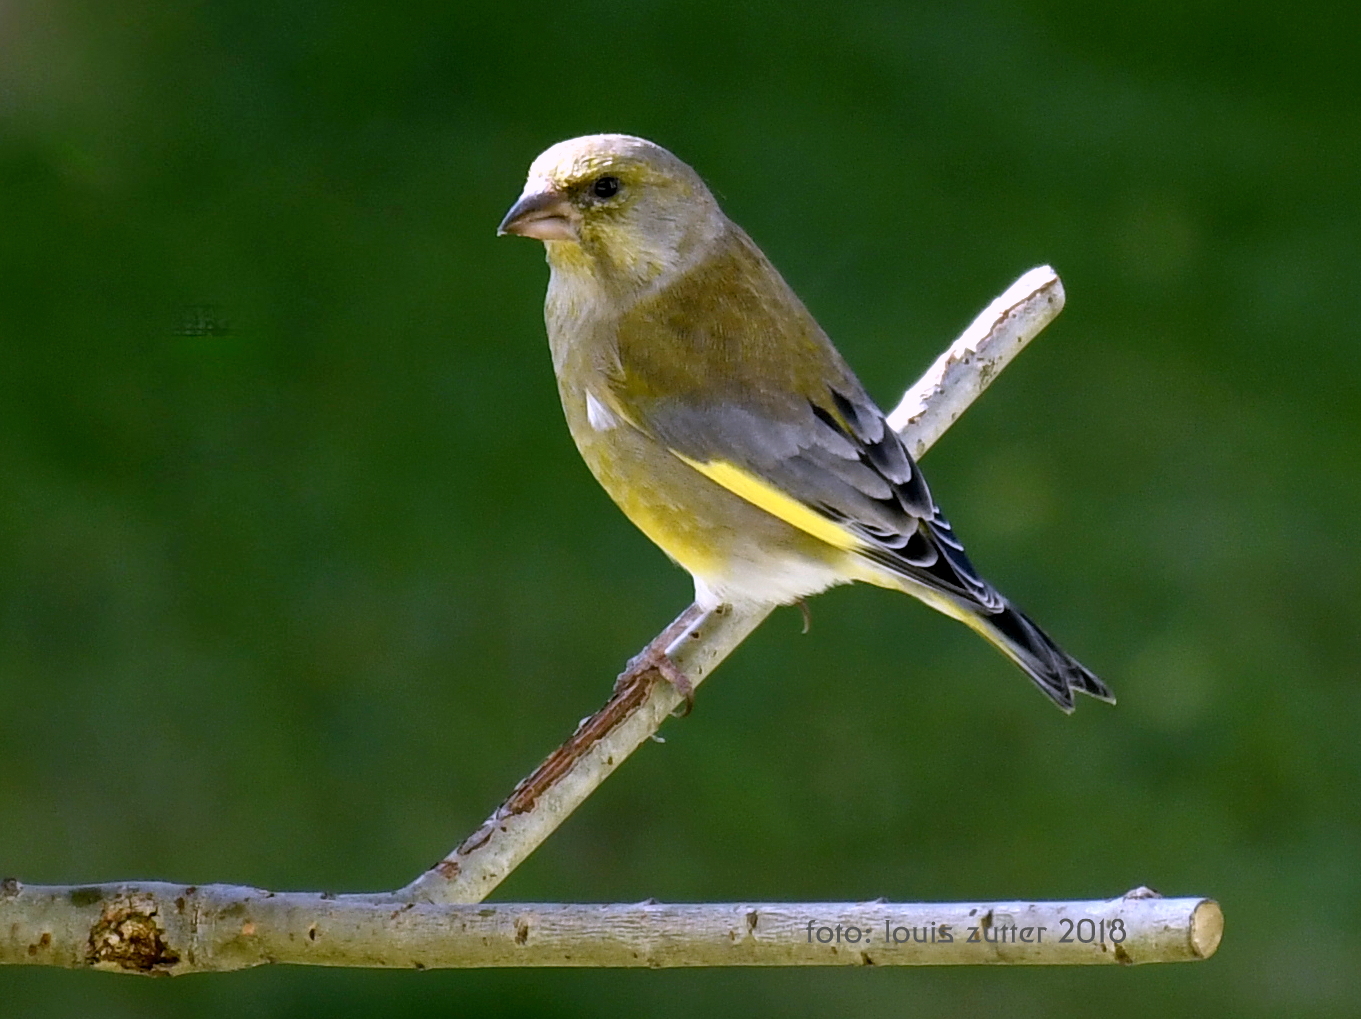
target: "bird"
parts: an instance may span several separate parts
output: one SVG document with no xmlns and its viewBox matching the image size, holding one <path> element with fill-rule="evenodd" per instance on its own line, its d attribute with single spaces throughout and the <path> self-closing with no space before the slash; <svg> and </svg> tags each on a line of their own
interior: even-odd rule
<svg viewBox="0 0 1361 1019">
<path fill-rule="evenodd" d="M 557 142 L 532 161 L 524 189 L 502 220 L 497 232 L 543 241 L 550 272 L 544 308 L 548 342 L 568 429 L 592 474 L 633 524 L 692 576 L 699 607 L 791 605 L 834 585 L 857 581 L 902 591 L 972 628 L 1025 672 L 1039 689 L 1065 712 L 1073 710 L 1075 691 L 1114 703 L 1108 687 L 978 574 L 903 442 L 814 318 L 755 242 L 726 216 L 700 174 L 661 145 L 626 134 L 595 134 Z M 690 696 L 675 668 L 659 670 Z"/>
</svg>

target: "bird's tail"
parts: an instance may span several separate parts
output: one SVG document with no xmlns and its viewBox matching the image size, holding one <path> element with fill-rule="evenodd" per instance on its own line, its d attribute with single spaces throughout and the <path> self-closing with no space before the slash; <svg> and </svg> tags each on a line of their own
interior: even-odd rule
<svg viewBox="0 0 1361 1019">
<path fill-rule="evenodd" d="M 950 613 L 973 629 L 1025 671 L 1039 688 L 1067 713 L 1074 709 L 1073 690 L 1113 704 L 1116 699 L 1107 686 L 1094 674 L 1060 647 L 1032 620 L 1004 599 L 1000 611 L 985 614 L 956 607 L 956 611 Z"/>
<path fill-rule="evenodd" d="M 1115 697 L 1106 685 L 1093 673 L 1061 648 L 1036 624 L 992 587 L 980 581 L 987 594 L 988 606 L 972 600 L 966 603 L 960 595 L 954 595 L 909 579 L 906 584 L 901 577 L 898 582 L 901 588 L 945 614 L 966 624 L 1020 667 L 1047 696 L 1066 712 L 1074 710 L 1073 692 L 1077 691 L 1113 704 Z"/>
</svg>

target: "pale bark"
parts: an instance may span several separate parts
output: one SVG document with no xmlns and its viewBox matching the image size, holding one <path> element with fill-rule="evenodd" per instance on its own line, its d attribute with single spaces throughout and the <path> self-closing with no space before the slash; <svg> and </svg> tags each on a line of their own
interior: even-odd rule
<svg viewBox="0 0 1361 1019">
<path fill-rule="evenodd" d="M 307 893 L 274 893 L 239 886 L 188 887 L 162 883 L 26 888 L 11 882 L 0 892 L 0 962 L 151 974 L 230 971 L 267 963 L 389 968 L 823 966 L 850 965 L 1088 965 L 1191 961 L 1210 957 L 1219 945 L 1223 916 L 1212 899 L 1161 899 L 1143 888 L 1111 901 L 944 903 L 770 903 L 593 905 L 580 904 L 500 903 L 481 905 L 386 904 Z"/>
</svg>

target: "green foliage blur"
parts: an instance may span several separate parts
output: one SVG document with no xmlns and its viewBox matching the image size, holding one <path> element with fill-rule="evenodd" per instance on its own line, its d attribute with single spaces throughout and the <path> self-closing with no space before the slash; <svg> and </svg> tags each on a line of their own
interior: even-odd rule
<svg viewBox="0 0 1361 1019">
<path fill-rule="evenodd" d="M 1111 897 L 1139 884 L 1221 900 L 1228 924 L 1219 956 L 1201 965 L 1084 970 L 362 972 L 280 968 L 163 982 L 31 968 L 0 971 L 0 1016 L 848 1015 L 1353 1016 L 1361 956 L 1358 629 L 1361 186 L 1354 6 L 1066 2 L 500 4 L 32 2 L 0 4 L 0 872 L 34 884 L 142 878 L 343 891 L 399 887 L 456 843 L 606 694 L 621 664 L 689 601 L 690 582 L 617 513 L 580 463 L 561 420 L 540 318 L 546 273 L 539 245 L 494 235 L 535 154 L 565 136 L 616 129 L 655 138 L 695 166 L 790 280 L 883 404 L 896 397 L 975 314 L 1022 270 L 1048 261 L 1065 277 L 1068 310 L 926 458 L 935 493 L 983 571 L 1116 689 L 1117 709 L 1085 700 L 1066 718 L 972 633 L 908 599 L 867 587 L 817 597 L 808 637 L 795 610 L 780 611 L 704 687 L 692 717 L 669 724 L 495 894 L 504 901 Z"/>
</svg>

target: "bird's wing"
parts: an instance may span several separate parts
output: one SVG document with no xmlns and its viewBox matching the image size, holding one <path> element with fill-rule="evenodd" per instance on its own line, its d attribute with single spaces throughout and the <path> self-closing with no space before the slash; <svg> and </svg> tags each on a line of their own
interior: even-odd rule
<svg viewBox="0 0 1361 1019">
<path fill-rule="evenodd" d="M 773 417 L 766 408 L 731 402 L 652 401 L 643 419 L 648 430 L 674 454 L 706 477 L 806 533 L 860 556 L 895 574 L 950 596 L 985 614 L 1000 611 L 1005 603 L 996 590 L 978 575 L 948 523 L 934 502 L 920 470 L 878 408 L 856 385 L 850 394 L 828 387 L 824 399 L 782 400 L 785 413 Z"/>
</svg>

